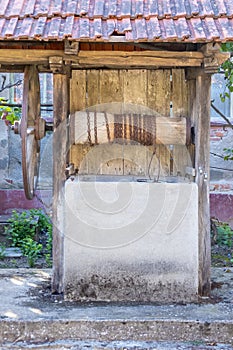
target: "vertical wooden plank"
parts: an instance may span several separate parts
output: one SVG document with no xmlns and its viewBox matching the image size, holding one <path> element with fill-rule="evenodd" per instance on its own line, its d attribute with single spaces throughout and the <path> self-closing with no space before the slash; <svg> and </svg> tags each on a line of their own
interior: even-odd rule
<svg viewBox="0 0 233 350">
<path fill-rule="evenodd" d="M 165 70 L 148 70 L 148 88 L 147 92 L 148 106 L 150 108 L 157 113 L 167 117 L 170 115 L 171 88 L 170 76 L 171 72 L 169 68 Z"/>
<path fill-rule="evenodd" d="M 187 101 L 187 89 L 185 77 L 185 70 L 183 69 L 172 69 L 172 93 L 171 97 L 173 108 L 173 115 L 174 117 L 185 116 L 187 115 L 188 106 Z"/>
<path fill-rule="evenodd" d="M 155 115 L 159 115 L 169 117 L 170 113 L 171 89 L 171 84 L 170 80 L 171 70 L 169 69 L 159 70 L 147 70 L 148 79 L 147 84 L 148 82 L 147 96 L 148 106 L 151 110 L 155 112 Z M 156 156 L 154 160 L 151 164 L 151 169 L 152 173 L 158 173 L 158 158 L 160 161 L 160 176 L 170 176 L 170 152 L 169 148 L 165 145 L 156 145 Z M 151 150 L 153 154 L 153 150 L 151 149 Z M 148 161 L 150 162 L 150 158 Z"/>
<path fill-rule="evenodd" d="M 146 114 L 147 106 L 147 70 L 143 69 L 138 69 L 134 70 L 122 70 L 120 74 L 122 78 L 121 80 L 123 85 L 123 104 L 124 112 L 129 112 L 125 119 L 126 125 L 126 132 L 132 139 L 136 129 L 136 125 L 139 119 L 141 119 L 141 115 Z M 124 166 L 123 171 L 125 175 L 130 173 L 137 174 L 138 169 L 145 168 L 145 164 L 148 163 L 147 157 L 147 153 L 143 152 L 143 146 L 137 148 L 137 151 L 132 147 L 125 146 L 124 151 Z M 138 155 L 137 164 L 136 166 L 135 159 L 135 153 L 139 154 Z M 141 151 L 141 157 L 139 155 Z"/>
<path fill-rule="evenodd" d="M 64 192 L 64 186 L 66 178 L 65 174 L 67 151 L 67 129 L 66 122 L 69 112 L 69 78 L 66 74 L 53 74 L 53 84 L 54 122 L 53 145 L 53 266 L 52 289 L 52 293 L 63 293 L 63 270 L 64 266 L 63 227 L 63 204 L 64 200 L 63 196 Z"/>
<path fill-rule="evenodd" d="M 195 121 L 195 107 L 194 109 L 195 100 L 194 96 L 196 96 L 196 80 L 194 79 L 190 79 L 187 81 L 187 85 L 188 97 L 187 96 L 188 104 L 188 116 L 190 119 L 190 127 L 194 127 Z M 189 146 L 188 144 L 188 149 L 190 156 L 193 169 L 195 166 L 195 146 L 192 142 Z M 192 140 L 193 142 L 195 141 L 193 140 Z"/>
<path fill-rule="evenodd" d="M 100 71 L 98 70 L 93 70 L 87 70 L 86 75 L 87 86 L 86 87 L 86 107 L 89 107 L 98 105 L 100 100 L 99 87 L 99 79 Z"/>
<path fill-rule="evenodd" d="M 188 93 L 187 84 L 185 78 L 185 69 L 172 69 L 172 117 L 188 116 L 188 104 L 187 91 Z M 187 166 L 192 166 L 191 158 L 187 147 L 180 145 L 174 145 L 173 150 L 173 176 L 185 176 Z"/>
<path fill-rule="evenodd" d="M 70 111 L 71 115 L 77 111 L 85 110 L 86 106 L 86 71 L 84 70 L 75 70 L 73 71 L 72 72 L 72 78 L 70 84 Z"/>
<path fill-rule="evenodd" d="M 120 70 L 101 70 L 100 73 L 100 86 L 99 84 L 100 90 L 100 103 L 122 102 L 123 102 L 123 93 L 122 80 L 120 72 Z"/>
<path fill-rule="evenodd" d="M 195 108 L 196 112 L 195 125 L 195 135 L 196 157 L 195 161 L 196 173 L 196 182 L 198 186 L 198 206 L 199 228 L 199 294 L 207 297 L 210 293 L 210 278 L 211 256 L 210 231 L 209 195 L 209 152 L 210 150 L 209 145 L 210 123 L 210 102 L 211 96 L 210 92 L 211 86 L 211 75 L 204 74 L 204 72 L 198 76 L 196 80 L 196 93 Z"/>
<path fill-rule="evenodd" d="M 143 107 L 142 110 L 140 106 L 147 106 L 147 71 L 144 69 L 137 69 L 135 70 L 125 70 L 121 71 L 123 87 L 123 95 L 124 99 L 123 102 L 127 104 L 128 103 L 133 104 L 136 106 L 134 107 L 138 106 L 135 111 L 138 111 L 138 113 L 143 112 Z"/>
</svg>

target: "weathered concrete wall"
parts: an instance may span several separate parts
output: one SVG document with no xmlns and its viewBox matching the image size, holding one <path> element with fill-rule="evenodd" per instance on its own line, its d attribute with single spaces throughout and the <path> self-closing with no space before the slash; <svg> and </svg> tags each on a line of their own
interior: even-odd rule
<svg viewBox="0 0 233 350">
<path fill-rule="evenodd" d="M 198 205 L 196 184 L 174 183 L 105 182 L 99 181 L 79 181 L 75 179 L 66 181 L 64 204 L 64 243 L 65 295 L 67 299 L 78 300 L 147 301 L 172 302 L 197 300 L 198 286 Z"/>
</svg>

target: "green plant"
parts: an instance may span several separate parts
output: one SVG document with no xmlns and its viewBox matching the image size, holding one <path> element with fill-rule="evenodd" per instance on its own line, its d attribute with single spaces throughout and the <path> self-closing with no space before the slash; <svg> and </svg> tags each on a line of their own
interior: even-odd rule
<svg viewBox="0 0 233 350">
<path fill-rule="evenodd" d="M 42 244 L 36 242 L 36 241 L 29 237 L 24 238 L 21 243 L 21 248 L 23 255 L 27 257 L 28 261 L 29 267 L 34 267 L 36 261 L 40 255 L 43 247 Z"/>
<path fill-rule="evenodd" d="M 11 106 L 7 105 L 7 101 L 5 98 L 1 97 L 0 98 L 0 116 L 2 120 L 5 120 L 5 122 L 8 126 L 8 124 L 14 125 L 14 121 L 19 120 L 21 116 L 21 108 L 19 107 L 9 107 Z"/>
<path fill-rule="evenodd" d="M 51 266 L 52 242 L 52 225 L 48 216 L 44 214 L 42 210 L 35 209 L 31 209 L 20 213 L 15 210 L 12 211 L 12 214 L 8 221 L 8 225 L 6 229 L 8 237 L 11 242 L 12 246 L 20 248 L 24 256 L 28 257 L 28 263 L 30 267 L 34 266 L 37 259 L 43 253 L 45 257 L 47 265 Z M 46 237 L 45 249 L 43 252 L 43 246 L 39 241 L 39 235 L 45 237 Z"/>
<path fill-rule="evenodd" d="M 0 260 L 4 259 L 6 255 L 6 248 L 5 244 L 1 243 L 0 244 Z"/>
<path fill-rule="evenodd" d="M 9 239 L 10 239 L 12 246 L 17 247 L 21 247 L 22 242 L 25 237 L 29 237 L 34 238 L 35 236 L 37 223 L 36 222 L 35 217 L 34 217 L 30 215 L 30 211 L 25 211 L 21 213 L 20 213 L 13 209 L 11 217 L 7 220 L 9 225 L 5 228 Z"/>
<path fill-rule="evenodd" d="M 233 63 L 232 58 L 231 58 L 227 60 L 222 64 L 220 69 L 224 72 L 224 75 L 226 83 L 226 89 L 224 92 L 220 94 L 221 101 L 224 102 L 226 98 L 229 98 L 231 93 L 233 92 Z M 228 42 L 222 44 L 221 48 L 223 52 L 233 52 L 233 44 L 232 42 Z"/>
<path fill-rule="evenodd" d="M 221 225 L 218 225 L 217 228 L 217 244 L 222 245 L 224 245 L 230 248 L 232 248 L 233 244 L 233 232 L 229 225 L 230 224 L 225 223 L 221 223 Z"/>
<path fill-rule="evenodd" d="M 233 160 L 233 149 L 229 148 L 224 148 L 223 150 L 225 154 L 224 155 L 224 160 Z"/>
<path fill-rule="evenodd" d="M 52 259 L 51 261 L 52 253 L 52 225 L 48 226 L 47 236 L 46 247 L 45 257 L 47 265 L 49 266 L 47 267 L 51 267 L 52 265 Z"/>
</svg>

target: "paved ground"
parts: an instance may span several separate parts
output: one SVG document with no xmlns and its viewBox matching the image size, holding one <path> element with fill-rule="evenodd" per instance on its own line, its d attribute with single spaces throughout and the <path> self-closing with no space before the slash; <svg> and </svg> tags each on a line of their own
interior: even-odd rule
<svg viewBox="0 0 233 350">
<path fill-rule="evenodd" d="M 65 302 L 50 294 L 50 270 L 19 269 L 15 270 L 0 270 L 0 337 L 1 349 L 97 349 L 155 349 L 162 350 L 167 349 L 171 350 L 180 349 L 219 349 L 233 349 L 233 307 L 233 270 L 227 270 L 223 268 L 214 268 L 212 275 L 212 283 L 213 289 L 211 299 L 203 299 L 197 304 L 175 305 L 164 305 L 106 304 L 85 304 Z"/>
</svg>

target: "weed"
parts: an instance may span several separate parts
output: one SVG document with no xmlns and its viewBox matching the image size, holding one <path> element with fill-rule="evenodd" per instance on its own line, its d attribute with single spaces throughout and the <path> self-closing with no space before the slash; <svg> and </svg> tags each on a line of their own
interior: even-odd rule
<svg viewBox="0 0 233 350">
<path fill-rule="evenodd" d="M 29 267 L 34 267 L 35 265 L 35 263 L 40 255 L 41 252 L 43 247 L 42 244 L 36 242 L 36 241 L 29 237 L 26 237 L 21 243 L 21 249 L 24 256 L 26 256 L 28 261 Z"/>
<path fill-rule="evenodd" d="M 44 254 L 46 261 L 47 265 L 51 267 L 52 241 L 52 225 L 48 216 L 44 214 L 42 210 L 35 209 L 31 209 L 20 213 L 15 210 L 12 211 L 12 214 L 8 221 L 9 225 L 5 228 L 9 239 L 13 247 L 18 247 L 22 250 L 23 255 L 27 257 L 29 266 L 33 267 L 38 258 L 42 254 Z M 38 240 L 41 233 L 46 237 L 45 247 L 45 251 L 43 253 L 43 245 Z"/>
<path fill-rule="evenodd" d="M 0 246 L 0 260 L 4 259 L 6 255 L 6 246 L 5 245 L 1 243 Z"/>
</svg>

